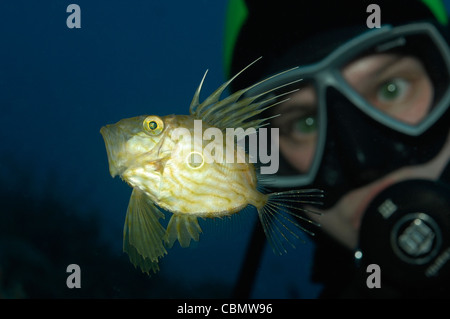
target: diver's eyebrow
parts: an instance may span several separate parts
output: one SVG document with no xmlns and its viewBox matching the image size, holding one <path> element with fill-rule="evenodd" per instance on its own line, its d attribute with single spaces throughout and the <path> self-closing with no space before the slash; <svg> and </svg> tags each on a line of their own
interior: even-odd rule
<svg viewBox="0 0 450 319">
<path fill-rule="evenodd" d="M 401 55 L 395 55 L 392 60 L 382 64 L 381 67 L 375 69 L 372 75 L 377 76 L 377 77 L 383 74 L 387 71 L 391 69 L 394 65 L 398 64 L 401 60 L 405 58 L 405 56 Z"/>
<path fill-rule="evenodd" d="M 365 87 L 370 87 L 374 80 L 380 77 L 388 71 L 401 60 L 406 56 L 390 54 L 375 54 L 377 55 L 363 57 L 356 60 L 347 65 L 342 71 L 343 77 L 354 87 L 364 88 Z"/>
<path fill-rule="evenodd" d="M 307 102 L 309 103 L 303 103 L 293 102 L 291 103 L 286 105 L 282 108 L 280 108 L 278 112 L 274 112 L 277 113 L 285 114 L 294 113 L 298 113 L 300 112 L 304 113 L 308 113 L 313 110 L 317 109 L 317 105 L 313 103 Z"/>
<path fill-rule="evenodd" d="M 309 85 L 303 87 L 298 91 L 290 95 L 288 100 L 282 103 L 276 107 L 273 111 L 274 114 L 296 113 L 301 112 L 309 112 L 312 110 L 317 108 L 317 94 L 316 90 L 313 85 L 309 84 Z"/>
<path fill-rule="evenodd" d="M 405 57 L 402 55 L 396 55 L 398 54 L 389 56 L 387 61 L 374 61 L 375 65 L 371 66 L 371 69 L 367 70 L 367 74 L 372 77 L 378 77 L 383 74 L 387 71 L 389 70 L 401 60 Z M 373 57 L 376 58 L 382 58 L 380 57 Z"/>
</svg>

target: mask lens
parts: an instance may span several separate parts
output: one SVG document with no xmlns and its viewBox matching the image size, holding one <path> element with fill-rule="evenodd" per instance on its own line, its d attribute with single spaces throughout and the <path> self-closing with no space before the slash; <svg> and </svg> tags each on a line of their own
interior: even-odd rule
<svg viewBox="0 0 450 319">
<path fill-rule="evenodd" d="M 366 110 L 370 112 L 374 110 L 381 112 L 391 119 L 413 126 L 418 125 L 428 117 L 439 104 L 449 86 L 449 78 L 447 60 L 442 54 L 432 38 L 425 34 L 415 34 L 388 39 L 373 46 L 359 55 L 341 69 L 341 74 L 351 89 L 353 94 L 357 95 L 357 100 L 362 100 Z"/>
<path fill-rule="evenodd" d="M 279 175 L 289 175 L 294 171 L 303 175 L 307 175 L 310 171 L 315 157 L 319 135 L 320 115 L 318 109 L 318 95 L 315 87 L 312 81 L 304 79 L 300 84 L 296 84 L 297 91 L 290 94 L 289 99 L 273 109 L 273 114 L 281 114 L 271 120 L 271 126 L 279 129 L 279 148 L 285 160 L 292 165 L 284 163 L 280 167 Z"/>
</svg>

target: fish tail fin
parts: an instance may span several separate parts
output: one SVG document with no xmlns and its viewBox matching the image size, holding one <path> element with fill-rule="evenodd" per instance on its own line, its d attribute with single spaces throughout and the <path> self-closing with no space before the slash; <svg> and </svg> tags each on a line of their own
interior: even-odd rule
<svg viewBox="0 0 450 319">
<path fill-rule="evenodd" d="M 155 274 L 159 269 L 158 262 L 167 252 L 163 243 L 163 237 L 165 232 L 164 227 L 160 224 L 159 219 L 165 216 L 144 193 L 135 187 L 130 198 L 125 220 L 124 233 L 123 249 L 129 256 L 130 260 L 135 267 L 139 266 L 143 272 L 148 274 L 151 269 Z"/>
<path fill-rule="evenodd" d="M 286 245 L 295 248 L 294 241 L 299 240 L 304 243 L 299 234 L 299 230 L 313 236 L 314 233 L 300 224 L 300 222 L 305 222 L 319 227 L 321 225 L 302 214 L 308 212 L 319 214 L 320 213 L 304 208 L 303 205 L 318 205 L 322 204 L 320 199 L 324 196 L 322 190 L 314 189 L 306 189 L 302 190 L 292 190 L 267 194 L 267 201 L 263 207 L 257 208 L 259 217 L 263 227 L 265 234 L 275 253 L 280 255 L 287 252 Z"/>
<path fill-rule="evenodd" d="M 173 214 L 168 224 L 164 238 L 167 247 L 171 248 L 176 240 L 178 239 L 181 247 L 187 247 L 190 245 L 191 239 L 198 242 L 200 234 L 202 230 L 199 224 L 196 216 L 189 215 L 185 214 Z"/>
</svg>

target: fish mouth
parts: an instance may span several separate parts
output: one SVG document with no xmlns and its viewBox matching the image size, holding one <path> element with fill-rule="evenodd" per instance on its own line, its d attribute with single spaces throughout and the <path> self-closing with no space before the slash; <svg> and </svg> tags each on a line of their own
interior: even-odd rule
<svg viewBox="0 0 450 319">
<path fill-rule="evenodd" d="M 99 130 L 104 140 L 107 153 L 108 160 L 110 173 L 113 178 L 117 175 L 121 175 L 126 168 L 124 164 L 123 155 L 123 146 L 126 142 L 126 138 L 121 129 L 114 125 L 106 125 Z"/>
</svg>

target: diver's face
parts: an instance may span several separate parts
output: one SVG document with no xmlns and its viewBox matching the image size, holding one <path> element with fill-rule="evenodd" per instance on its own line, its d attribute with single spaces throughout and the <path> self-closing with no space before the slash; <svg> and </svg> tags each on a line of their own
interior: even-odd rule
<svg viewBox="0 0 450 319">
<path fill-rule="evenodd" d="M 394 54 L 375 54 L 360 58 L 345 66 L 342 70 L 342 75 L 352 88 L 379 110 L 396 119 L 409 124 L 417 124 L 422 120 L 429 110 L 433 97 L 433 86 L 421 62 L 416 57 Z M 405 179 L 416 178 L 437 179 L 450 155 L 450 138 L 446 144 L 439 154 L 431 161 L 422 165 L 401 168 L 388 174 L 371 183 L 355 189 L 343 195 L 337 203 L 318 217 L 312 213 L 310 217 L 320 222 L 322 228 L 348 247 L 352 249 L 356 248 L 360 223 L 363 213 L 370 202 L 380 191 L 392 184 Z M 318 137 L 317 120 L 317 94 L 312 85 L 302 88 L 291 95 L 289 100 L 279 105 L 275 112 L 283 115 L 273 119 L 273 125 L 280 128 L 280 150 L 288 162 L 300 172 L 307 172 L 311 166 L 315 152 Z"/>
</svg>

